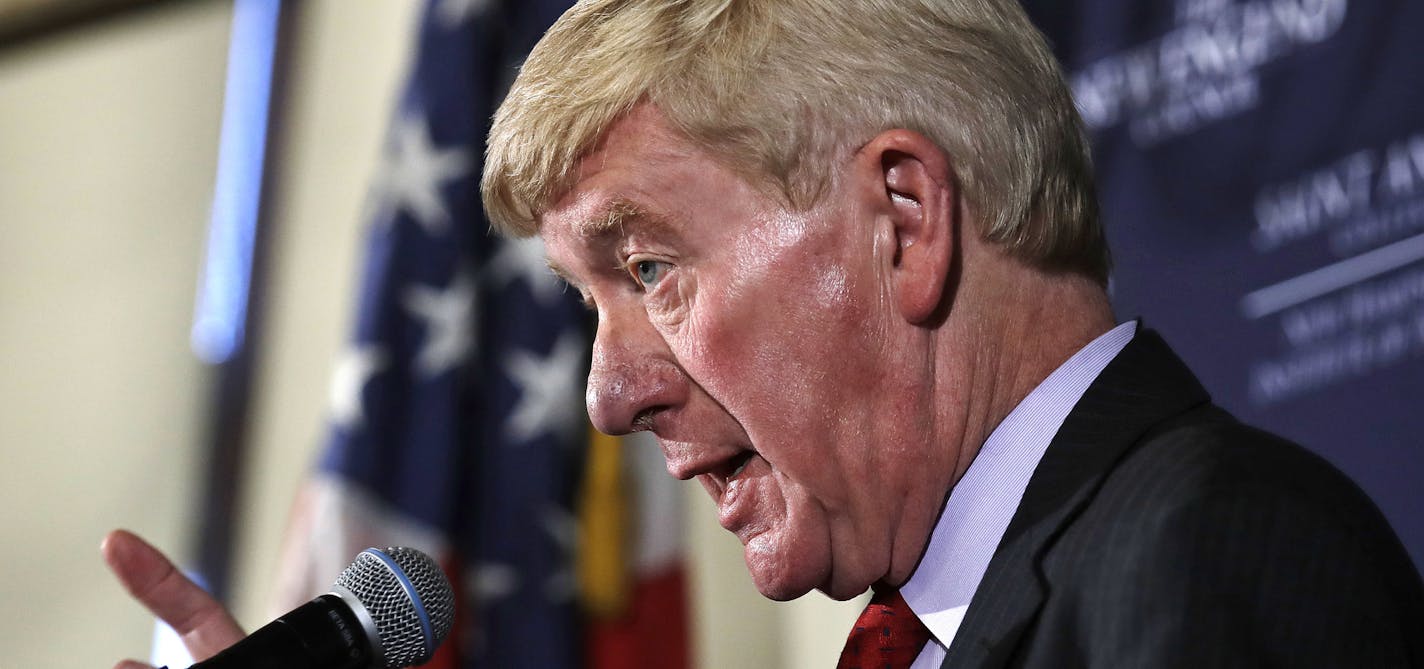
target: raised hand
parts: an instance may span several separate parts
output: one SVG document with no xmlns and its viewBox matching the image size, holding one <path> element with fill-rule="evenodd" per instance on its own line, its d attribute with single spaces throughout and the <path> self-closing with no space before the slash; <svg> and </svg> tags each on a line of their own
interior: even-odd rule
<svg viewBox="0 0 1424 669">
<path fill-rule="evenodd" d="M 221 604 L 177 569 L 165 555 L 134 534 L 124 530 L 114 530 L 105 537 L 100 550 L 107 565 L 131 595 L 176 631 L 193 657 L 198 660 L 206 659 L 243 638 L 244 633 L 230 614 Z M 115 669 L 140 669 L 150 666 L 133 660 L 124 660 L 115 665 Z"/>
</svg>

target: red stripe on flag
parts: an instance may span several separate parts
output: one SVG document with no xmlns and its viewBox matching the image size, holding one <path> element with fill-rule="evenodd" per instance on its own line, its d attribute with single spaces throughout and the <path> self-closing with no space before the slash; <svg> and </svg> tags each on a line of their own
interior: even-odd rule
<svg viewBox="0 0 1424 669">
<path fill-rule="evenodd" d="M 637 574 L 626 613 L 618 618 L 591 620 L 587 628 L 586 655 L 588 669 L 629 669 L 645 667 L 656 667 L 666 669 L 685 669 L 690 666 L 688 635 L 688 605 L 684 572 L 680 565 L 651 576 Z"/>
</svg>

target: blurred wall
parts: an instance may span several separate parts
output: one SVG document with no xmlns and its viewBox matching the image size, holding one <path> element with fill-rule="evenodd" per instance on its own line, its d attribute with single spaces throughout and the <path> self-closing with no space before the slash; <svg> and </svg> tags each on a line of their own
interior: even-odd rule
<svg viewBox="0 0 1424 669">
<path fill-rule="evenodd" d="M 96 550 L 107 529 L 126 525 L 175 550 L 187 547 L 199 443 L 207 394 L 207 375 L 189 352 L 188 331 L 214 172 L 230 7 L 224 2 L 206 1 L 171 6 L 0 51 L 0 464 L 0 534 L 8 540 L 0 564 L 0 665 L 18 667 L 109 667 L 121 655 L 146 657 L 152 624 L 108 576 Z"/>
<path fill-rule="evenodd" d="M 168 5 L 0 54 L 0 370 L 0 499 L 5 533 L 37 550 L 8 552 L 0 585 L 0 647 L 15 666 L 105 667 L 121 656 L 146 656 L 151 627 L 148 617 L 107 578 L 94 548 L 108 527 L 131 526 L 181 558 L 195 519 L 187 512 L 199 493 L 192 484 L 208 395 L 204 371 L 187 350 L 187 334 L 214 173 L 230 2 L 213 0 Z M 257 372 L 248 481 L 241 502 L 234 607 L 249 629 L 268 619 L 278 551 L 293 494 L 323 441 L 328 379 L 349 328 L 362 252 L 362 208 L 407 59 L 418 2 L 363 3 L 359 12 L 340 0 L 304 2 L 297 12 L 284 114 L 285 146 L 274 156 L 279 182 L 274 194 L 265 340 Z M 816 593 L 784 605 L 763 600 L 749 582 L 736 539 L 716 526 L 714 509 L 698 485 L 688 484 L 688 537 L 694 594 L 694 649 L 701 667 L 831 667 L 861 602 L 835 603 Z M 85 644 L 76 644 L 73 629 L 85 629 Z"/>
</svg>

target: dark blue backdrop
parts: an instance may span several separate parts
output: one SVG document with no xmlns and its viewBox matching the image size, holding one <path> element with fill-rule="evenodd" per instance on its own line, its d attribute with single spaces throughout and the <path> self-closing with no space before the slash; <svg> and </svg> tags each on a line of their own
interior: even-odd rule
<svg viewBox="0 0 1424 669">
<path fill-rule="evenodd" d="M 1120 319 L 1138 315 L 1165 335 L 1203 379 L 1215 399 L 1245 420 L 1290 437 L 1333 461 L 1367 490 L 1388 516 L 1418 565 L 1424 565 L 1424 438 L 1424 101 L 1424 3 L 1409 0 L 1023 0 L 1062 60 L 1093 139 L 1104 217 L 1117 263 L 1111 290 Z"/>
</svg>

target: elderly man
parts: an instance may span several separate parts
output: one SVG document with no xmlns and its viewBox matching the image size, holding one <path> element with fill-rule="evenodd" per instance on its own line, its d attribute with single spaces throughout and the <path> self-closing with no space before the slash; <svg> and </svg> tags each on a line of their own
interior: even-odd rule
<svg viewBox="0 0 1424 669">
<path fill-rule="evenodd" d="M 601 0 L 581 3 L 562 18 L 532 53 L 494 121 L 484 179 L 485 204 L 498 228 L 544 239 L 551 265 L 599 316 L 587 397 L 593 423 L 608 434 L 650 429 L 660 440 L 672 475 L 697 479 L 718 504 L 720 523 L 742 541 L 751 577 L 764 595 L 789 600 L 816 588 L 837 599 L 877 592 L 846 645 L 840 666 L 1424 666 L 1424 587 L 1392 531 L 1358 488 L 1302 449 L 1240 424 L 1217 407 L 1157 335 L 1133 322 L 1116 325 L 1106 295 L 1108 256 L 1096 213 L 1088 151 L 1068 92 L 1042 39 L 1012 0 Z M 156 558 L 125 536 L 110 545 L 111 560 L 131 584 L 142 572 L 125 566 Z M 214 607 L 199 607 L 219 633 L 209 651 L 236 638 Z M 172 593 L 144 598 L 163 607 L 192 595 L 175 585 Z"/>
</svg>

